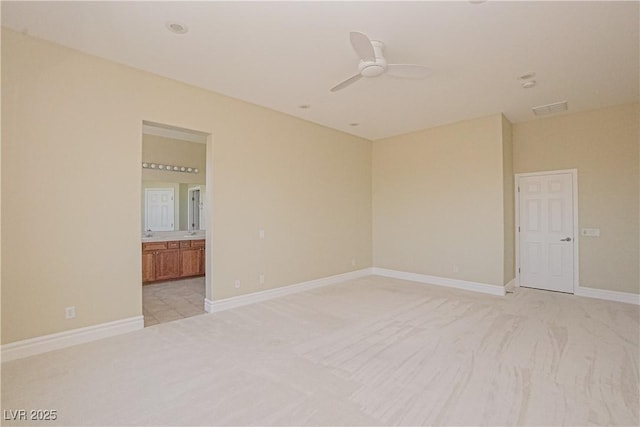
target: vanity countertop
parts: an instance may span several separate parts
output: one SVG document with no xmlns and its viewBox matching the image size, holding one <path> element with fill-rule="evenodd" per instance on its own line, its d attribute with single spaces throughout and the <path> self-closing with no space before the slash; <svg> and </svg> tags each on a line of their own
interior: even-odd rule
<svg viewBox="0 0 640 427">
<path fill-rule="evenodd" d="M 179 241 L 190 240 L 205 240 L 205 234 L 200 234 L 192 235 L 187 232 L 181 232 L 183 233 L 167 234 L 160 234 L 154 235 L 150 237 L 142 237 L 141 240 L 143 243 L 152 242 Z"/>
</svg>

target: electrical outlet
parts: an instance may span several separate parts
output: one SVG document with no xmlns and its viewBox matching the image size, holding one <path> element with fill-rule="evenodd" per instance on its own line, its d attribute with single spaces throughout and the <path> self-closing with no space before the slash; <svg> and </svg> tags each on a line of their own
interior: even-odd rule
<svg viewBox="0 0 640 427">
<path fill-rule="evenodd" d="M 71 319 L 75 318 L 76 314 L 75 310 L 75 306 L 70 306 L 72 307 L 66 307 L 65 310 L 65 319 Z"/>
<path fill-rule="evenodd" d="M 453 268 L 452 269 L 454 273 L 458 273 L 459 271 L 459 267 L 457 265 L 453 265 Z"/>
<path fill-rule="evenodd" d="M 259 277 L 259 282 L 260 284 L 264 284 L 265 282 L 265 275 L 263 274 L 262 273 Z"/>
<path fill-rule="evenodd" d="M 264 239 L 265 237 L 265 233 L 264 229 L 260 229 L 259 232 L 259 237 L 260 239 Z"/>
<path fill-rule="evenodd" d="M 235 281 L 234 286 L 236 289 L 240 288 L 240 280 L 238 279 L 236 280 Z"/>
<path fill-rule="evenodd" d="M 355 258 L 352 258 L 351 263 L 352 266 L 356 266 L 357 265 L 356 260 Z"/>
</svg>

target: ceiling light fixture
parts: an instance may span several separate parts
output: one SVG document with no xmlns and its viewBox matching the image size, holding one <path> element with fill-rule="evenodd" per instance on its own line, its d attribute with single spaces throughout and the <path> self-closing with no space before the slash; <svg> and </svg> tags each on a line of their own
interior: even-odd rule
<svg viewBox="0 0 640 427">
<path fill-rule="evenodd" d="M 525 89 L 527 89 L 535 87 L 537 83 L 535 80 L 531 80 L 522 83 L 522 87 Z"/>
<path fill-rule="evenodd" d="M 536 76 L 536 73 L 534 72 L 530 72 L 525 74 L 524 74 L 518 77 L 519 80 L 527 80 L 531 79 Z"/>
<path fill-rule="evenodd" d="M 188 29 L 186 25 L 174 21 L 170 21 L 166 23 L 166 25 L 167 29 L 172 32 L 176 34 L 184 34 L 188 32 Z"/>
<path fill-rule="evenodd" d="M 354 127 L 359 126 L 359 123 L 351 123 L 348 125 Z"/>
<path fill-rule="evenodd" d="M 178 172 L 192 173 L 197 174 L 199 171 L 199 169 L 190 167 L 182 166 L 178 166 L 159 164 L 147 162 L 142 162 L 142 169 L 157 169 L 165 171 Z"/>
<path fill-rule="evenodd" d="M 309 105 L 303 104 L 305 105 L 300 105 L 299 108 L 302 109 L 309 109 L 310 107 L 310 105 Z"/>
</svg>

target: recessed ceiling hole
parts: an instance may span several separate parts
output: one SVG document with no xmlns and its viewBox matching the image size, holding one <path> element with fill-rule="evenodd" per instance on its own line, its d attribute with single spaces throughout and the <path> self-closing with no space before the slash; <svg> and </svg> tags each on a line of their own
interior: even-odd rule
<svg viewBox="0 0 640 427">
<path fill-rule="evenodd" d="M 184 34 L 188 32 L 188 28 L 184 25 L 180 23 L 176 22 L 168 22 L 167 21 L 166 26 L 171 32 L 178 34 Z"/>
</svg>

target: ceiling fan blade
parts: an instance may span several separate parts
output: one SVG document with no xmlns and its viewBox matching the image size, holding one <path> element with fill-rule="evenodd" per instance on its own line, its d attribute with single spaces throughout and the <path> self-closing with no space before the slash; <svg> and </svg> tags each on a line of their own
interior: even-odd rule
<svg viewBox="0 0 640 427">
<path fill-rule="evenodd" d="M 432 71 L 430 68 L 419 65 L 411 64 L 388 64 L 386 70 L 387 74 L 393 77 L 396 77 L 408 79 L 422 79 L 427 77 L 431 75 Z"/>
<path fill-rule="evenodd" d="M 331 92 L 335 92 L 344 88 L 354 83 L 363 77 L 362 76 L 361 74 L 357 74 L 340 83 L 330 89 Z"/>
<path fill-rule="evenodd" d="M 350 40 L 353 48 L 362 61 L 375 61 L 375 52 L 372 44 L 370 39 L 364 34 L 359 32 L 350 32 Z"/>
</svg>

